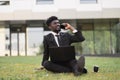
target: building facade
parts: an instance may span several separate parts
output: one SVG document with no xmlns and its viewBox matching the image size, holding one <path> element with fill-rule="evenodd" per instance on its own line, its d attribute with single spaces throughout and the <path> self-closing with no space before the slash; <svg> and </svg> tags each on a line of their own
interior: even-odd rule
<svg viewBox="0 0 120 80">
<path fill-rule="evenodd" d="M 82 43 L 74 44 L 72 44 L 76 46 L 76 52 L 80 54 L 115 54 L 120 53 L 120 5 L 120 1 L 118 0 L 0 0 L 0 56 L 15 56 L 19 55 L 22 56 L 26 55 L 31 56 L 35 55 L 41 51 L 39 46 L 42 46 L 43 36 L 49 33 L 50 32 L 46 26 L 44 24 L 45 21 L 48 17 L 53 16 L 57 16 L 60 20 L 61 24 L 63 22 L 67 22 L 78 29 L 78 30 L 82 30 L 82 32 L 86 40 Z"/>
</svg>

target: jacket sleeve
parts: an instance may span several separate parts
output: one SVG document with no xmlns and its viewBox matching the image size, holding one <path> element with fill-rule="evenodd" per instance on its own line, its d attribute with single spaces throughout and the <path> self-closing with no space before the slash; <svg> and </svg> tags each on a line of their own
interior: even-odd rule
<svg viewBox="0 0 120 80">
<path fill-rule="evenodd" d="M 43 44 L 44 48 L 43 56 L 42 65 L 43 67 L 44 61 L 45 61 L 49 59 L 49 53 L 48 44 L 46 38 L 46 36 L 44 36 Z"/>
<path fill-rule="evenodd" d="M 83 36 L 81 31 L 78 31 L 72 35 L 70 34 L 69 33 L 70 43 L 81 42 L 85 40 L 85 38 Z"/>
</svg>

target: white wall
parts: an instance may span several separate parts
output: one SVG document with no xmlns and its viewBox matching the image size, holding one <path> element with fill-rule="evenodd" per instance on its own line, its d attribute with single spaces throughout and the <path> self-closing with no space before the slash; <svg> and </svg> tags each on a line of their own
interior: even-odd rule
<svg viewBox="0 0 120 80">
<path fill-rule="evenodd" d="M 120 0 L 102 0 L 102 7 L 105 8 L 120 8 Z"/>
<path fill-rule="evenodd" d="M 0 56 L 4 56 L 5 54 L 5 30 L 4 25 L 1 25 L 0 23 Z"/>
<path fill-rule="evenodd" d="M 120 8 L 120 0 L 98 0 L 98 3 L 96 4 L 80 4 L 80 0 L 54 0 L 54 4 L 46 4 L 36 5 L 36 0 L 10 0 L 10 5 L 6 6 L 0 6 L 0 12 L 12 12 L 18 10 L 32 10 L 34 13 L 34 11 L 39 12 L 45 12 L 54 11 L 58 11 L 60 9 L 70 9 L 85 10 L 98 10 L 102 8 Z"/>
<path fill-rule="evenodd" d="M 6 6 L 0 6 L 0 20 L 22 20 L 45 19 L 49 16 L 53 15 L 60 16 L 60 17 L 65 19 L 67 18 L 66 16 L 70 17 L 70 19 L 81 18 L 118 18 L 120 17 L 119 12 L 120 14 L 120 0 L 98 0 L 98 3 L 96 4 L 82 4 L 81 5 L 80 0 L 54 0 L 54 4 L 46 4 L 36 5 L 36 0 L 10 0 L 10 5 Z M 91 14 L 94 14 L 95 16 L 96 17 L 92 16 L 90 17 Z M 108 13 L 112 15 L 107 16 Z M 90 11 L 90 16 L 89 14 Z M 117 15 L 115 14 L 118 13 Z M 115 15 L 117 16 L 114 16 Z"/>
<path fill-rule="evenodd" d="M 11 1 L 11 5 L 10 5 L 14 11 L 17 10 L 28 10 L 32 8 L 34 3 L 34 0 L 9 0 Z"/>
</svg>

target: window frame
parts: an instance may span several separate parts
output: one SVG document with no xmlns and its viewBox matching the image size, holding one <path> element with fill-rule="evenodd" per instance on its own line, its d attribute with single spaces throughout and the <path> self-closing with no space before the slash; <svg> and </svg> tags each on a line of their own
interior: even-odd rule
<svg viewBox="0 0 120 80">
<path fill-rule="evenodd" d="M 0 6 L 9 6 L 10 4 L 10 0 L 0 0 Z M 2 4 L 2 2 L 3 2 L 3 3 Z"/>
<path fill-rule="evenodd" d="M 98 2 L 98 0 L 80 0 L 80 4 L 97 4 Z"/>
<path fill-rule="evenodd" d="M 49 4 L 50 6 L 50 4 L 54 4 L 54 0 L 36 0 L 36 4 L 39 5 Z"/>
</svg>

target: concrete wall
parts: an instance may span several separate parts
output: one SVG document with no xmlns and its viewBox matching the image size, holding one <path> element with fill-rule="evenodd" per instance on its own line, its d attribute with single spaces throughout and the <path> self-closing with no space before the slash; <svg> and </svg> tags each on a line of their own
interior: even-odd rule
<svg viewBox="0 0 120 80">
<path fill-rule="evenodd" d="M 1 22 L 3 20 L 32 20 L 45 19 L 50 16 L 53 15 L 59 16 L 59 18 L 64 19 L 77 19 L 75 18 L 79 19 L 82 18 L 82 19 L 86 18 L 84 19 L 93 18 L 119 18 L 120 16 L 120 0 L 98 0 L 98 3 L 96 4 L 82 4 L 81 5 L 80 0 L 54 0 L 54 4 L 41 4 L 37 5 L 36 2 L 36 0 L 10 0 L 10 5 L 6 6 L 0 6 L 0 18 Z"/>
</svg>

